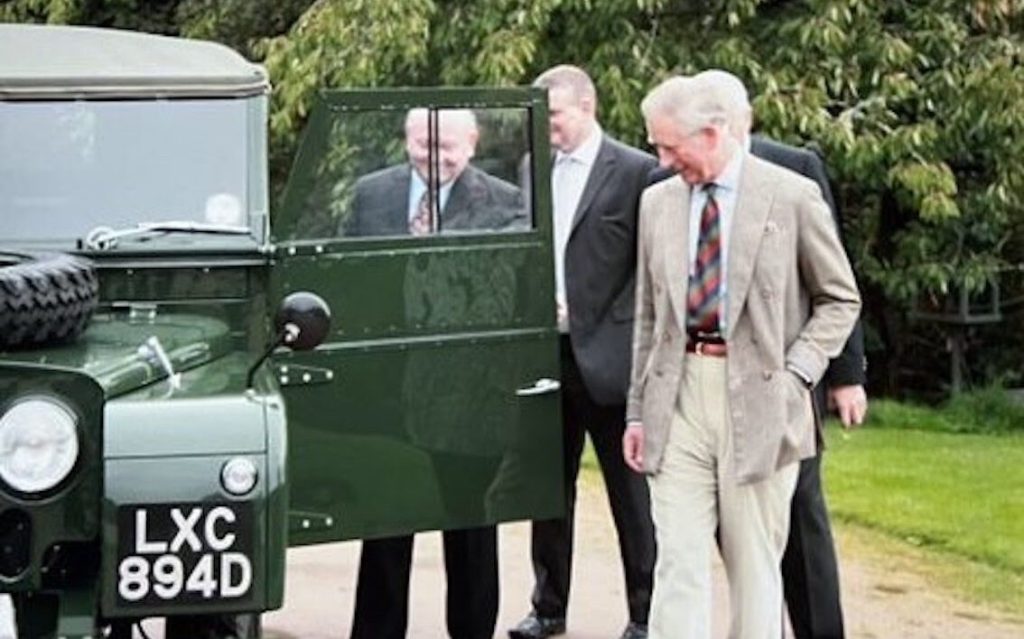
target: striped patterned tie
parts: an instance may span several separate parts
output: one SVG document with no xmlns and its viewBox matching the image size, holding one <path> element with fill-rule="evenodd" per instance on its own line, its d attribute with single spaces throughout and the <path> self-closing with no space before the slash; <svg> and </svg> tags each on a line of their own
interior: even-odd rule
<svg viewBox="0 0 1024 639">
<path fill-rule="evenodd" d="M 720 210 L 714 195 L 716 184 L 708 183 L 703 188 L 708 197 L 701 213 L 700 228 L 695 264 L 689 279 L 687 328 L 692 332 L 715 334 L 719 332 L 719 311 L 721 304 L 721 255 Z"/>
<path fill-rule="evenodd" d="M 408 221 L 408 230 L 411 235 L 424 235 L 432 232 L 432 218 L 433 198 L 429 186 L 424 192 L 418 203 L 416 212 L 412 218 Z"/>
</svg>

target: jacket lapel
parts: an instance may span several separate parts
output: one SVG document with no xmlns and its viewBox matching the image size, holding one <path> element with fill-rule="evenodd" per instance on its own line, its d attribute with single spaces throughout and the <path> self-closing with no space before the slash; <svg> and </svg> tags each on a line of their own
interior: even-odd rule
<svg viewBox="0 0 1024 639">
<path fill-rule="evenodd" d="M 472 202 L 481 199 L 476 192 L 481 188 L 476 177 L 476 170 L 471 166 L 467 166 L 458 178 L 454 182 L 446 202 L 440 213 L 442 230 L 460 228 L 466 224 L 465 218 L 472 217 Z"/>
<path fill-rule="evenodd" d="M 586 183 L 574 216 L 570 233 L 570 237 L 588 211 L 596 196 L 609 181 L 608 177 L 613 172 L 616 159 L 611 146 L 603 137 L 593 166 Z"/>
<path fill-rule="evenodd" d="M 760 243 L 764 236 L 765 223 L 772 204 L 770 181 L 761 167 L 762 161 L 748 154 L 744 159 L 737 199 L 735 206 L 729 238 L 728 277 L 728 301 L 726 339 L 731 338 L 748 293 Z"/>
<path fill-rule="evenodd" d="M 389 190 L 393 195 L 395 206 L 389 206 L 384 217 L 387 219 L 386 232 L 408 233 L 409 223 L 408 215 L 409 209 L 409 200 L 413 169 L 411 165 L 407 165 L 402 169 L 394 171 L 390 176 L 390 186 Z"/>
<path fill-rule="evenodd" d="M 664 262 L 666 286 L 682 334 L 686 334 L 687 289 L 690 257 L 689 252 L 689 227 L 690 187 L 678 176 L 673 176 L 666 189 L 660 213 L 660 219 L 656 227 L 656 236 L 666 238 L 679 238 L 675 241 L 657 242 L 665 249 Z"/>
</svg>

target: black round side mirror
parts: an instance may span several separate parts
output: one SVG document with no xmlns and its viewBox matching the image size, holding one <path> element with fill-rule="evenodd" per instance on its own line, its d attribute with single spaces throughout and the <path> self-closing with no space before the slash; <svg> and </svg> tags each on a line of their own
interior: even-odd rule
<svg viewBox="0 0 1024 639">
<path fill-rule="evenodd" d="M 325 339 L 330 329 L 331 317 L 330 308 L 322 298 L 311 292 L 300 291 L 290 294 L 283 299 L 275 317 L 275 329 L 283 338 L 282 344 L 294 350 L 303 351 L 313 349 Z"/>
</svg>

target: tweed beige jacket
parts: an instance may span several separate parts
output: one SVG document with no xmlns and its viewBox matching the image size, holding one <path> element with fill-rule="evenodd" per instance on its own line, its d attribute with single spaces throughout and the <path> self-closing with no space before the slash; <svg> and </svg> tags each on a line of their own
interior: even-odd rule
<svg viewBox="0 0 1024 639">
<path fill-rule="evenodd" d="M 815 417 L 809 389 L 789 368 L 796 367 L 816 383 L 823 375 L 830 359 L 839 353 L 859 316 L 860 300 L 852 270 L 818 186 L 802 176 L 747 154 L 744 159 L 729 236 L 727 279 L 727 401 L 733 436 L 733 475 L 738 483 L 758 482 L 783 466 L 815 454 Z M 690 189 L 680 178 L 672 178 L 649 187 L 642 195 L 639 216 L 637 280 L 632 374 L 627 406 L 627 422 L 642 424 L 644 431 L 644 471 L 651 474 L 658 473 L 678 397 L 686 343 Z"/>
</svg>

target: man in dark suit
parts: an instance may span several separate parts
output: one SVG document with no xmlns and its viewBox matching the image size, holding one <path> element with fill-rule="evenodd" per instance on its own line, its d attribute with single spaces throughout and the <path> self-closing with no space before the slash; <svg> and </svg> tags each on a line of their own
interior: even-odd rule
<svg viewBox="0 0 1024 639">
<path fill-rule="evenodd" d="M 514 639 L 535 639 L 564 633 L 571 577 L 575 487 L 585 435 L 589 433 L 601 466 L 619 540 L 626 584 L 629 623 L 621 636 L 625 639 L 644 639 L 650 602 L 655 549 L 647 486 L 643 477 L 629 470 L 622 459 L 620 444 L 624 427 L 625 395 L 628 386 L 633 319 L 637 201 L 656 160 L 603 134 L 596 120 L 597 99 L 593 83 L 582 69 L 562 64 L 543 73 L 534 84 L 549 90 L 551 141 L 556 150 L 552 180 L 555 238 L 556 292 L 561 343 L 564 462 L 567 513 L 566 518 L 534 522 L 532 532 L 532 558 L 536 581 L 530 614 L 508 634 Z"/>
<path fill-rule="evenodd" d="M 782 565 L 785 598 L 796 639 L 841 639 L 844 635 L 837 562 L 820 473 L 823 445 L 819 430 L 817 455 L 802 461 L 792 502 L 789 538 Z M 815 389 L 816 408 L 821 416 L 829 406 L 834 406 L 844 427 L 856 426 L 862 422 L 867 409 L 867 399 L 864 389 L 865 377 L 863 331 L 859 321 L 840 355 L 831 361 L 822 384 Z M 786 145 L 760 137 L 752 137 L 751 152 L 755 155 L 808 177 L 818 184 L 840 231 L 841 218 L 833 197 L 823 162 L 814 152 Z"/>
<path fill-rule="evenodd" d="M 409 163 L 381 170 L 357 181 L 351 217 L 342 225 L 343 234 L 365 236 L 422 235 L 439 232 L 478 230 L 503 230 L 527 224 L 520 189 L 469 165 L 478 136 L 475 118 L 467 109 L 438 111 L 435 175 L 429 170 L 428 112 L 424 109 L 413 109 L 406 118 L 405 131 Z M 444 559 L 448 582 L 447 627 L 452 639 L 492 639 L 498 610 L 498 568 L 496 527 L 482 527 L 443 531 Z M 363 541 L 351 639 L 402 639 L 406 634 L 413 535 Z M 439 470 L 438 480 L 445 495 L 452 492 L 444 488 L 460 478 Z M 475 472 L 477 465 L 495 472 L 486 459 L 473 465 L 470 456 L 463 460 L 464 472 Z M 433 177 L 435 188 L 426 187 Z M 464 510 L 473 506 L 461 503 Z"/>
<path fill-rule="evenodd" d="M 341 233 L 348 236 L 386 236 L 453 232 L 475 230 L 501 231 L 528 227 L 528 222 L 520 189 L 471 165 L 479 134 L 475 117 L 470 110 L 442 110 L 437 112 L 437 130 L 435 175 L 431 176 L 429 141 L 428 110 L 414 109 L 408 113 L 405 124 L 406 153 L 410 162 L 385 168 L 360 178 L 356 182 L 350 216 L 342 224 Z M 426 188 L 432 178 L 435 188 Z"/>
<path fill-rule="evenodd" d="M 837 561 L 820 474 L 823 444 L 819 431 L 817 455 L 801 462 L 796 488 L 792 499 L 789 537 L 782 563 L 783 586 L 791 623 L 796 639 L 841 639 L 844 635 Z M 834 407 L 844 427 L 858 426 L 862 421 L 868 408 L 864 385 L 866 377 L 862 325 L 858 322 L 839 356 L 831 360 L 823 381 L 815 390 L 815 406 L 821 419 L 829 406 Z M 758 136 L 749 137 L 750 152 L 754 155 L 816 181 L 841 233 L 841 218 L 832 193 L 824 164 L 816 153 Z M 658 168 L 651 176 L 651 184 L 673 176 L 670 170 Z"/>
</svg>

